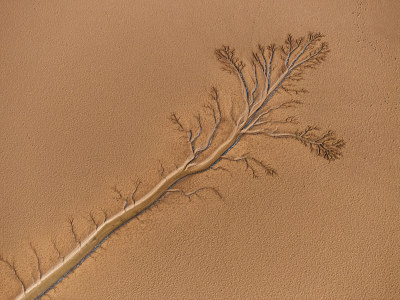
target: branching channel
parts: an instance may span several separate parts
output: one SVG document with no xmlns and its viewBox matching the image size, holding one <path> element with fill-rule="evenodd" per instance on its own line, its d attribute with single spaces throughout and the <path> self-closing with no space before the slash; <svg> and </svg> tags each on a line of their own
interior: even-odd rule
<svg viewBox="0 0 400 300">
<path fill-rule="evenodd" d="M 39 279 L 27 288 L 13 264 L 1 257 L 0 262 L 6 263 L 22 286 L 22 292 L 19 299 L 36 299 L 44 295 L 82 263 L 88 257 L 112 234 L 119 228 L 142 213 L 157 202 L 162 196 L 174 193 L 190 199 L 207 195 L 222 198 L 221 194 L 216 187 L 206 186 L 195 189 L 191 192 L 186 192 L 179 186 L 184 178 L 209 170 L 229 171 L 228 167 L 233 163 L 244 166 L 255 179 L 261 174 L 276 175 L 276 170 L 267 163 L 248 153 L 237 155 L 229 153 L 246 136 L 257 138 L 261 136 L 271 139 L 281 139 L 297 141 L 310 148 L 311 152 L 329 161 L 338 160 L 342 155 L 342 150 L 345 144 L 343 140 L 337 138 L 333 131 L 322 132 L 315 126 L 296 127 L 299 122 L 296 116 L 284 114 L 301 103 L 295 98 L 281 102 L 272 100 L 277 93 L 287 93 L 289 97 L 300 97 L 306 90 L 298 86 L 306 70 L 314 68 L 325 60 L 329 52 L 328 44 L 323 41 L 324 37 L 321 33 L 311 33 L 297 39 L 289 34 L 281 47 L 274 44 L 258 46 L 252 53 L 252 58 L 248 67 L 246 62 L 239 58 L 234 48 L 225 45 L 215 51 L 216 58 L 224 70 L 236 77 L 240 85 L 242 97 L 231 105 L 235 106 L 226 114 L 220 92 L 214 86 L 210 92 L 210 100 L 205 106 L 206 113 L 194 115 L 194 129 L 173 112 L 170 118 L 175 127 L 185 137 L 187 158 L 169 174 L 161 163 L 161 181 L 141 197 L 136 197 L 141 181 L 136 182 L 134 190 L 125 195 L 118 187 L 114 187 L 115 199 L 121 203 L 121 211 L 110 216 L 103 210 L 103 220 L 92 213 L 89 214 L 89 220 L 94 228 L 93 232 L 84 238 L 77 235 L 74 219 L 69 219 L 70 228 L 76 248 L 66 256 L 61 253 L 55 242 L 53 244 L 58 256 L 59 263 L 45 273 L 42 273 L 40 259 L 34 247 L 32 247 L 37 263 Z M 226 115 L 234 122 L 224 122 Z"/>
</svg>

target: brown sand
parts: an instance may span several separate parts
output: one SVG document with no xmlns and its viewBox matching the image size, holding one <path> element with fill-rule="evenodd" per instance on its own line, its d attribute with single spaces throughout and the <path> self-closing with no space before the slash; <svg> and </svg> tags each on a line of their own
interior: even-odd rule
<svg viewBox="0 0 400 300">
<path fill-rule="evenodd" d="M 115 213 L 121 206 L 112 197 L 111 188 L 115 183 L 128 192 L 138 177 L 144 182 L 139 193 L 144 193 L 159 181 L 159 159 L 168 172 L 185 157 L 185 146 L 168 121 L 170 111 L 189 116 L 200 109 L 211 85 L 217 85 L 226 100 L 239 93 L 235 80 L 221 71 L 212 51 L 223 43 L 234 46 L 245 58 L 258 42 L 281 42 L 289 32 L 299 36 L 312 29 L 325 33 L 332 50 L 326 63 L 307 74 L 303 85 L 311 92 L 301 98 L 305 103 L 297 112 L 302 123 L 333 129 L 347 141 L 344 158 L 332 164 L 312 155 L 296 141 L 245 140 L 238 153 L 250 151 L 277 168 L 280 176 L 254 180 L 239 166 L 229 166 L 234 174 L 205 173 L 181 183 L 186 190 L 203 185 L 218 186 L 224 197 L 224 202 L 212 196 L 190 202 L 176 195 L 166 197 L 159 206 L 126 226 L 105 243 L 104 247 L 50 293 L 53 299 L 259 298 L 359 298 L 396 299 L 400 297 L 400 260 L 399 111 L 399 4 L 395 1 L 297 1 L 289 3 L 266 1 L 209 1 L 160 1 L 89 1 L 74 3 L 3 1 L 0 6 L 0 167 L 1 196 L 0 227 L 0 253 L 13 258 L 27 285 L 38 276 L 29 242 L 36 246 L 45 271 L 57 262 L 57 255 L 50 242 L 53 237 L 62 251 L 67 252 L 74 247 L 67 220 L 70 215 L 76 218 L 78 235 L 84 237 L 91 229 L 85 218 L 91 209 L 101 218 L 101 207 Z M 21 290 L 4 263 L 0 268 L 0 299 L 13 299 Z"/>
</svg>

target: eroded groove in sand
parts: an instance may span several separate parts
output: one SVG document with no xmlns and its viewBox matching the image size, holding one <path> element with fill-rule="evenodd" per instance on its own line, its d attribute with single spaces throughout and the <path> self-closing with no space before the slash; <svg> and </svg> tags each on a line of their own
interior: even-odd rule
<svg viewBox="0 0 400 300">
<path fill-rule="evenodd" d="M 199 115 L 195 116 L 197 123 L 196 130 L 186 128 L 177 115 L 172 113 L 171 120 L 180 132 L 186 135 L 190 153 L 186 160 L 145 195 L 136 201 L 133 197 L 137 189 L 132 194 L 132 203 L 128 205 L 128 198 L 126 198 L 123 210 L 100 224 L 91 216 L 96 230 L 83 240 L 76 239 L 77 247 L 64 257 L 56 247 L 58 255 L 61 261 L 44 275 L 39 268 L 40 279 L 27 288 L 16 271 L 14 264 L 8 264 L 21 284 L 23 291 L 17 299 L 35 299 L 44 295 L 76 268 L 100 246 L 116 230 L 149 208 L 166 193 L 179 193 L 189 198 L 203 189 L 208 189 L 218 196 L 222 197 L 216 188 L 204 187 L 189 193 L 172 187 L 183 178 L 208 170 L 225 169 L 218 164 L 222 161 L 243 163 L 255 178 L 260 169 L 268 175 L 274 175 L 277 171 L 262 161 L 247 154 L 239 156 L 229 156 L 228 152 L 237 145 L 243 136 L 265 136 L 271 138 L 296 140 L 309 147 L 312 152 L 330 161 L 340 158 L 344 143 L 343 139 L 337 139 L 332 130 L 321 134 L 316 127 L 308 126 L 303 130 L 292 129 L 291 126 L 298 123 L 292 115 L 282 119 L 274 119 L 274 113 L 300 104 L 298 100 L 290 100 L 270 106 L 270 101 L 277 92 L 281 91 L 296 95 L 306 91 L 293 84 L 302 79 L 302 75 L 305 70 L 314 67 L 324 61 L 329 51 L 327 43 L 322 41 L 323 35 L 319 33 L 311 33 L 295 40 L 290 34 L 281 48 L 272 44 L 266 47 L 260 45 L 253 53 L 249 75 L 244 73 L 245 63 L 237 57 L 234 49 L 224 45 L 215 51 L 217 59 L 222 65 L 224 70 L 237 76 L 242 88 L 242 101 L 231 104 L 242 110 L 236 117 L 232 109 L 228 114 L 231 124 L 230 133 L 218 144 L 214 141 L 223 119 L 219 91 L 213 87 L 210 94 L 211 100 L 207 107 L 212 124 L 209 130 L 204 129 L 204 120 Z M 40 268 L 40 262 L 35 249 L 38 267 Z M 252 78 L 252 85 L 246 78 Z M 70 223 L 73 229 L 73 219 Z M 9 262 L 2 258 L 2 262 Z"/>
</svg>

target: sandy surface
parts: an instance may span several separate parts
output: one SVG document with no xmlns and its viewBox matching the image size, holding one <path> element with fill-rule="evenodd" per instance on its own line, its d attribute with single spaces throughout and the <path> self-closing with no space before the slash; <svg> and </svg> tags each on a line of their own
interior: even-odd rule
<svg viewBox="0 0 400 300">
<path fill-rule="evenodd" d="M 303 85 L 311 92 L 299 98 L 306 103 L 296 111 L 302 124 L 313 124 L 335 131 L 347 141 L 343 159 L 329 163 L 314 155 L 296 141 L 247 139 L 239 144 L 238 153 L 251 152 L 277 169 L 280 176 L 254 179 L 239 165 L 230 166 L 232 174 L 209 172 L 182 182 L 181 187 L 188 190 L 201 186 L 218 186 L 224 197 L 222 201 L 212 195 L 191 201 L 176 195 L 166 197 L 160 205 L 126 226 L 105 243 L 104 247 L 49 294 L 54 299 L 188 299 L 349 298 L 400 299 L 400 154 L 399 129 L 400 5 L 395 1 L 225 1 L 89 1 L 84 3 L 64 1 L 1 1 L 0 9 L 0 253 L 14 261 L 27 285 L 38 277 L 35 258 L 29 246 L 31 241 L 41 257 L 43 269 L 49 269 L 58 259 L 50 240 L 55 240 L 62 252 L 68 252 L 75 245 L 66 220 L 75 217 L 79 236 L 84 237 L 91 229 L 86 213 L 93 210 L 100 219 L 102 207 L 111 213 L 121 208 L 110 190 L 115 183 L 126 192 L 140 179 L 144 182 L 138 193 L 143 194 L 160 180 L 160 160 L 167 172 L 184 159 L 188 149 L 167 119 L 173 111 L 188 118 L 201 109 L 211 85 L 217 85 L 225 102 L 240 94 L 236 81 L 221 70 L 213 55 L 214 49 L 222 44 L 233 45 L 245 59 L 257 43 L 282 42 L 288 33 L 302 35 L 311 30 L 324 32 L 331 49 L 328 61 L 307 75 Z M 0 299 L 13 299 L 21 290 L 7 266 L 0 264 Z"/>
</svg>

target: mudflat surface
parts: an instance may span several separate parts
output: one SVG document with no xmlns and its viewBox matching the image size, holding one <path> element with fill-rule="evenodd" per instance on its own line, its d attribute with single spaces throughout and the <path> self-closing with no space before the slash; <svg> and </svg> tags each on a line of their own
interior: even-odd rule
<svg viewBox="0 0 400 300">
<path fill-rule="evenodd" d="M 343 159 L 329 163 L 311 153 L 297 141 L 250 138 L 239 142 L 237 153 L 250 152 L 278 170 L 278 176 L 253 179 L 241 164 L 227 165 L 232 172 L 207 172 L 181 182 L 180 187 L 189 191 L 202 186 L 216 186 L 224 196 L 222 200 L 206 192 L 201 200 L 169 195 L 159 205 L 113 235 L 94 256 L 86 261 L 48 295 L 53 299 L 186 299 L 351 298 L 400 299 L 400 154 L 399 129 L 400 5 L 395 1 L 170 1 L 89 1 L 84 3 L 61 1 L 1 1 L 0 10 L 0 254 L 13 260 L 27 286 L 38 278 L 35 257 L 29 244 L 35 245 L 44 272 L 58 261 L 52 242 L 65 254 L 75 246 L 67 221 L 75 217 L 77 235 L 82 238 L 93 229 L 87 219 L 90 210 L 101 220 L 103 208 L 110 214 L 122 209 L 111 190 L 114 184 L 127 193 L 139 178 L 143 183 L 137 195 L 141 196 L 160 180 L 161 162 L 166 172 L 173 170 L 187 155 L 187 146 L 167 118 L 174 111 L 189 123 L 206 101 L 210 86 L 218 86 L 223 102 L 241 95 L 236 79 L 222 71 L 213 54 L 214 49 L 224 44 L 232 45 L 243 59 L 248 59 L 258 43 L 282 43 L 289 32 L 298 37 L 310 31 L 321 31 L 332 49 L 326 62 L 307 73 L 302 84 L 310 93 L 296 97 L 305 103 L 295 111 L 302 125 L 310 124 L 333 130 L 347 141 Z M 0 264 L 0 299 L 12 299 L 22 291 L 6 264 Z"/>
</svg>

